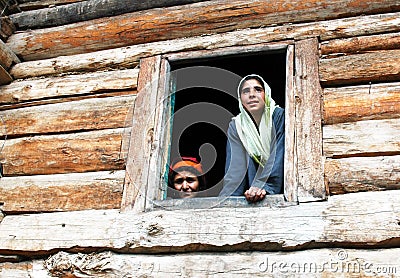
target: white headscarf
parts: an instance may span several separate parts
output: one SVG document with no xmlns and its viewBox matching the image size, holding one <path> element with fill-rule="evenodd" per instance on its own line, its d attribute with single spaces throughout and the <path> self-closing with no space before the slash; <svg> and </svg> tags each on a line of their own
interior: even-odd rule
<svg viewBox="0 0 400 278">
<path fill-rule="evenodd" d="M 272 139 L 272 130 L 273 126 L 272 115 L 276 106 L 275 102 L 271 97 L 271 89 L 261 76 L 255 74 L 251 74 L 244 77 L 240 82 L 237 89 L 240 113 L 234 118 L 238 134 L 247 152 L 256 162 L 262 166 L 264 166 L 270 155 L 270 148 Z M 241 94 L 240 90 L 242 83 L 249 79 L 249 77 L 255 77 L 262 81 L 265 93 L 265 103 L 264 110 L 259 127 L 259 133 L 256 126 L 256 125 L 249 114 L 244 108 L 241 101 L 240 94 Z"/>
</svg>

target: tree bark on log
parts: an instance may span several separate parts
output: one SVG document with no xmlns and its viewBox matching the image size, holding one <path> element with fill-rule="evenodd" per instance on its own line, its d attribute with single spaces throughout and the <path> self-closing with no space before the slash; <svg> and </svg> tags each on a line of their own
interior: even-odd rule
<svg viewBox="0 0 400 278">
<path fill-rule="evenodd" d="M 71 96 L 93 95 L 97 93 L 103 93 L 117 91 L 132 90 L 136 90 L 137 84 L 138 69 L 123 70 L 91 73 L 75 75 L 70 75 L 58 77 L 51 77 L 34 80 L 27 80 L 17 81 L 1 88 L 0 100 L 0 104 L 7 104 L 18 103 L 48 99 L 54 99 Z"/>
<path fill-rule="evenodd" d="M 373 84 L 369 85 L 348 87 L 326 88 L 323 90 L 324 94 L 324 124 L 332 124 L 359 121 L 362 120 L 372 120 L 395 118 L 400 118 L 400 83 L 385 83 L 383 84 Z"/>
<path fill-rule="evenodd" d="M 392 155 L 396 155 L 400 154 L 400 119 L 387 119 L 385 120 L 370 120 L 348 123 L 344 123 L 332 125 L 327 125 L 323 127 L 323 144 L 324 156 L 332 158 L 337 158 L 355 156 L 369 156 Z"/>
<path fill-rule="evenodd" d="M 278 209 L 273 207 L 255 208 L 250 205 L 246 208 L 216 208 L 173 211 L 161 210 L 138 214 L 133 212 L 121 213 L 117 210 L 98 210 L 35 214 L 16 216 L 6 216 L 0 226 L 0 241 L 1 251 L 17 255 L 44 254 L 53 254 L 58 251 L 67 250 L 71 252 L 108 250 L 133 253 L 147 253 L 209 251 L 271 251 L 315 248 L 333 245 L 340 247 L 376 247 L 397 247 L 400 239 L 399 221 L 400 211 L 400 190 L 369 192 L 331 196 L 326 202 L 312 202 Z"/>
<path fill-rule="evenodd" d="M 124 169 L 127 151 L 125 141 L 129 138 L 130 132 L 130 128 L 121 128 L 68 134 L 39 136 L 6 140 L 0 158 L 3 168 L 4 176 L 25 175 L 58 174 L 65 173 L 103 171 L 120 170 Z"/>
<path fill-rule="evenodd" d="M 396 81 L 400 81 L 400 49 L 392 50 L 377 51 L 334 58 L 320 60 L 320 79 L 323 86 L 336 86 L 346 84 L 366 84 L 374 82 Z"/>
<path fill-rule="evenodd" d="M 0 181 L 0 209 L 7 214 L 47 212 L 58 211 L 69 211 L 99 209 L 118 209 L 120 206 L 122 195 L 125 170 L 120 171 L 94 172 L 65 174 L 49 175 L 24 176 L 20 177 L 2 177 Z"/>
<path fill-rule="evenodd" d="M 3 111 L 0 111 L 0 118 L 3 119 L 2 124 L 4 128 L 0 130 L 0 136 L 10 138 L 18 136 L 38 135 L 72 132 L 76 132 L 105 129 L 122 128 L 129 127 L 132 121 L 133 107 L 136 95 L 130 95 L 126 96 L 102 98 L 93 98 L 84 100 L 37 106 Z"/>
<path fill-rule="evenodd" d="M 164 8 L 172 6 L 182 5 L 204 1 L 206 0 L 155 0 L 147 1 L 127 0 L 123 1 L 117 0 L 96 0 L 80 1 L 78 2 L 69 0 L 69 2 L 76 2 L 74 3 L 64 3 L 68 5 L 59 6 L 59 2 L 57 7 L 52 7 L 36 10 L 10 15 L 12 21 L 20 30 L 27 29 L 32 29 L 45 28 L 64 25 L 98 18 L 115 16 L 136 11 L 158 8 Z M 27 9 L 27 5 L 21 5 L 23 9 Z M 35 8 L 39 8 L 38 4 Z"/>
<path fill-rule="evenodd" d="M 321 44 L 321 55 L 329 55 L 347 53 L 357 53 L 369 51 L 379 50 L 383 50 L 400 49 L 400 33 L 390 33 L 388 34 L 383 34 L 368 36 L 355 37 L 351 38 L 339 39 L 323 42 Z"/>
<path fill-rule="evenodd" d="M 329 188 L 330 194 L 341 194 L 365 191 L 375 191 L 400 189 L 400 156 L 395 156 L 360 157 L 342 158 L 344 159 L 328 159 L 325 164 L 325 175 Z"/>
<path fill-rule="evenodd" d="M 252 1 L 236 0 L 229 3 L 222 3 L 218 1 L 209 1 L 188 5 L 135 12 L 113 17 L 112 22 L 108 18 L 96 19 L 62 26 L 16 33 L 9 38 L 8 44 L 13 51 L 25 61 L 42 59 L 66 55 L 70 55 L 157 41 L 214 33 L 221 33 L 241 29 L 288 23 L 298 23 L 369 14 L 391 12 L 400 10 L 400 3 L 396 0 L 388 0 L 384 2 L 377 0 L 327 0 L 310 2 L 281 0 L 268 4 L 262 0 Z"/>
<path fill-rule="evenodd" d="M 243 30 L 224 33 L 216 35 L 210 35 L 191 38 L 178 39 L 172 40 L 167 43 L 163 41 L 106 50 L 91 53 L 62 56 L 56 58 L 37 61 L 23 62 L 16 65 L 11 69 L 10 74 L 16 79 L 72 72 L 93 71 L 112 68 L 132 68 L 138 65 L 140 58 L 162 54 L 177 52 L 196 50 L 209 50 L 226 47 L 266 43 L 267 42 L 287 40 L 288 38 L 303 39 L 314 37 L 319 37 L 323 40 L 327 40 L 345 37 L 349 37 L 400 31 L 400 13 L 392 13 L 390 14 L 363 16 L 347 19 L 341 19 L 319 22 L 279 26 L 264 28 Z"/>
</svg>

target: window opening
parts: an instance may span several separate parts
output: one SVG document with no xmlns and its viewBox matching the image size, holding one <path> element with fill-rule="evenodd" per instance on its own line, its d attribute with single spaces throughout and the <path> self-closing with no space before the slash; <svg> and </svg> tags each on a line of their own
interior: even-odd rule
<svg viewBox="0 0 400 278">
<path fill-rule="evenodd" d="M 286 49 L 272 51 L 232 55 L 218 57 L 175 61 L 171 63 L 171 71 L 173 75 L 175 93 L 173 93 L 173 101 L 172 130 L 169 166 L 175 158 L 181 156 L 188 156 L 197 158 L 203 165 L 207 182 L 207 190 L 198 193 L 195 197 L 213 197 L 217 196 L 223 185 L 227 138 L 226 133 L 231 117 L 236 116 L 239 112 L 236 89 L 240 79 L 246 75 L 254 73 L 262 76 L 271 88 L 273 98 L 280 107 L 285 108 L 286 73 Z M 216 82 L 215 78 L 223 78 L 227 79 L 223 81 L 223 91 L 217 89 L 222 85 L 212 86 L 213 82 Z M 177 198 L 176 190 L 168 188 L 167 193 L 167 198 Z M 230 73 L 239 77 L 235 80 Z M 218 70 L 226 71 L 226 76 L 222 73 Z M 217 70 L 219 74 L 214 74 Z"/>
</svg>

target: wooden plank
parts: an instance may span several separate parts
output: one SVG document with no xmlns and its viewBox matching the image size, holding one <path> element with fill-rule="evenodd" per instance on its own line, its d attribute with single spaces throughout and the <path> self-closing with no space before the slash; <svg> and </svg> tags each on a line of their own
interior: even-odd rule
<svg viewBox="0 0 400 278">
<path fill-rule="evenodd" d="M 0 100 L 0 104 L 16 103 L 53 98 L 57 98 L 71 96 L 79 96 L 114 91 L 131 90 L 135 90 L 137 86 L 138 69 L 121 70 L 102 72 L 68 75 L 57 77 L 42 78 L 34 80 L 23 80 L 14 82 L 1 88 Z"/>
<path fill-rule="evenodd" d="M 325 199 L 325 188 L 323 176 L 322 141 L 322 90 L 319 83 L 318 72 L 318 62 L 319 58 L 318 49 L 319 44 L 317 38 L 296 42 L 295 47 L 295 75 L 294 79 L 295 93 L 295 139 L 297 162 L 298 190 L 298 200 L 302 202 Z"/>
<path fill-rule="evenodd" d="M 118 129 L 111 129 L 68 134 L 38 136 L 15 139 L 9 139 L 0 141 L 3 148 L 0 154 L 0 158 L 3 168 L 3 172 L 4 176 L 23 175 L 56 174 L 78 172 L 103 171 L 120 170 L 124 169 L 125 164 L 126 154 L 122 148 L 123 144 L 122 139 L 125 133 L 129 133 L 131 128 L 120 128 Z"/>
<path fill-rule="evenodd" d="M 360 157 L 342 158 L 344 159 L 328 159 L 325 164 L 325 176 L 329 188 L 330 194 L 341 194 L 364 191 L 374 191 L 400 189 L 400 156 L 395 156 Z"/>
<path fill-rule="evenodd" d="M 313 202 L 282 208 L 230 208 L 200 209 L 173 211 L 155 211 L 137 214 L 133 211 L 122 213 L 118 210 L 98 210 L 48 213 L 13 216 L 6 216 L 0 226 L 0 244 L 2 253 L 11 253 L 15 255 L 49 254 L 59 251 L 81 252 L 83 250 L 97 251 L 111 249 L 116 252 L 137 253 L 163 253 L 206 251 L 245 251 L 249 250 L 270 251 L 316 248 L 332 245 L 343 247 L 371 248 L 390 247 L 397 247 L 400 236 L 399 223 L 400 209 L 398 205 L 400 201 L 400 190 L 365 192 L 331 196 L 326 202 Z"/>
<path fill-rule="evenodd" d="M 18 177 L 2 177 L 0 180 L 0 209 L 7 214 L 44 212 L 59 211 L 87 210 L 94 209 L 116 209 L 120 207 L 122 195 L 125 170 L 116 171 L 77 173 L 49 175 L 24 176 Z"/>
<path fill-rule="evenodd" d="M 156 200 L 162 200 L 166 194 L 167 186 L 167 182 L 164 178 L 165 171 L 167 163 L 169 163 L 169 147 L 171 143 L 171 138 L 172 134 L 171 123 L 172 112 L 171 105 L 171 94 L 172 96 L 170 78 L 170 65 L 167 59 L 165 57 L 161 60 L 158 79 L 157 98 L 153 109 L 154 119 L 154 131 L 151 156 L 150 156 L 146 195 L 144 206 L 143 208 L 139 207 L 135 210 L 142 210 L 144 211 L 152 208 Z"/>
<path fill-rule="evenodd" d="M 26 61 L 83 53 L 137 44 L 214 33 L 222 33 L 239 29 L 249 28 L 288 23 L 295 23 L 315 21 L 367 14 L 391 12 L 400 10 L 400 3 L 396 0 L 387 0 L 383 2 L 379 0 L 325 0 L 309 2 L 299 1 L 278 0 L 273 3 L 267 3 L 263 0 L 258 0 L 249 2 L 244 0 L 235 0 L 228 3 L 221 3 L 221 1 L 208 1 L 187 5 L 165 8 L 163 10 L 155 9 L 130 13 L 113 17 L 112 21 L 107 18 L 95 19 L 62 26 L 16 33 L 10 37 L 7 43 L 14 52 Z"/>
<path fill-rule="evenodd" d="M 375 120 L 369 120 L 356 122 L 335 124 L 333 125 L 325 125 L 323 128 L 323 148 L 325 156 L 336 158 L 354 156 L 367 156 L 390 155 L 395 155 L 400 154 L 400 119 Z"/>
<path fill-rule="evenodd" d="M 127 0 L 123 1 L 117 0 L 92 0 L 75 2 L 73 3 L 64 3 L 68 5 L 58 5 L 52 4 L 52 7 L 46 8 L 41 2 L 42 9 L 35 10 L 9 15 L 12 21 L 20 30 L 27 29 L 32 29 L 45 28 L 64 25 L 98 18 L 115 16 L 131 12 L 156 8 L 162 8 L 199 2 L 204 1 L 205 0 L 157 0 L 147 1 Z M 27 5 L 20 5 L 26 10 Z M 36 8 L 41 7 L 36 4 Z"/>
<path fill-rule="evenodd" d="M 284 168 L 284 194 L 287 201 L 294 202 L 298 200 L 297 193 L 298 182 L 297 163 L 297 157 L 295 135 L 295 109 L 296 109 L 294 85 L 294 53 L 295 49 L 293 45 L 288 45 L 286 56 L 286 81 L 285 104 L 285 145 Z"/>
<path fill-rule="evenodd" d="M 333 58 L 320 60 L 320 79 L 323 86 L 329 86 L 347 84 L 358 84 L 362 83 L 367 84 L 371 82 L 400 81 L 400 49 L 390 50 L 376 51 Z"/>
<path fill-rule="evenodd" d="M 332 40 L 321 43 L 321 55 L 328 55 L 344 53 L 357 53 L 376 50 L 400 49 L 400 33 L 389 33 L 387 34 L 383 34 L 367 36 L 364 36 L 349 38 Z"/>
<path fill-rule="evenodd" d="M 123 67 L 132 67 L 136 66 L 141 58 L 154 55 L 193 50 L 217 49 L 225 47 L 251 45 L 269 42 L 286 40 L 289 38 L 302 39 L 312 37 L 319 37 L 324 40 L 327 40 L 344 37 L 350 37 L 400 31 L 400 13 L 389 13 L 387 14 L 374 15 L 301 24 L 295 24 L 253 29 L 241 30 L 212 35 L 171 40 L 168 44 L 163 41 L 106 50 L 92 53 L 63 56 L 51 59 L 36 61 L 25 62 L 15 65 L 10 72 L 15 79 L 79 71 L 95 71 L 105 69 Z"/>
<path fill-rule="evenodd" d="M 0 117 L 5 128 L 0 129 L 0 136 L 22 136 L 52 133 L 59 133 L 96 130 L 128 127 L 132 120 L 133 106 L 136 96 L 134 95 L 127 96 L 100 98 L 92 98 L 83 100 L 53 104 L 36 106 L 10 110 L 0 111 Z"/>
<path fill-rule="evenodd" d="M 124 187 L 124 193 L 121 208 L 123 211 L 133 209 L 137 211 L 145 211 L 146 197 L 148 185 L 150 161 L 154 148 L 155 115 L 157 108 L 159 79 L 161 63 L 161 56 L 156 56 L 147 58 L 141 60 L 140 69 L 140 73 L 138 81 L 138 94 L 135 102 L 133 111 L 132 132 L 129 145 L 128 156 L 126 163 L 126 175 Z"/>
<path fill-rule="evenodd" d="M 5 70 L 9 70 L 12 65 L 21 62 L 20 60 L 9 48 L 1 39 L 0 42 L 0 64 Z"/>
<path fill-rule="evenodd" d="M 400 83 L 388 83 L 346 87 L 332 88 L 326 88 L 323 90 L 324 100 L 324 124 L 331 124 L 358 121 L 363 120 L 377 119 L 400 118 Z"/>
</svg>

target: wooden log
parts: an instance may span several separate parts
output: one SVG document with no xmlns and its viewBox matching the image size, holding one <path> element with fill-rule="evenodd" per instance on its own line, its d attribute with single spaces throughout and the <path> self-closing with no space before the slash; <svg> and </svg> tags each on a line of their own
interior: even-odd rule
<svg viewBox="0 0 400 278">
<path fill-rule="evenodd" d="M 38 277 L 79 277 L 84 276 L 117 278 L 122 277 L 177 277 L 181 276 L 200 277 L 293 277 L 302 276 L 315 277 L 335 277 L 339 272 L 343 276 L 355 276 L 364 277 L 384 275 L 388 276 L 392 275 L 396 276 L 399 272 L 399 248 L 366 250 L 357 249 L 323 248 L 303 251 L 283 252 L 249 252 L 231 253 L 227 252 L 156 255 L 136 254 L 121 254 L 110 252 L 92 253 L 88 254 L 82 253 L 75 254 L 64 252 L 60 252 L 47 258 L 11 264 L 7 263 L 0 264 L 0 276 L 7 277 L 7 273 L 23 278 Z"/>
<path fill-rule="evenodd" d="M 332 125 L 327 125 L 323 127 L 323 145 L 324 155 L 327 157 L 332 157 L 336 158 L 354 156 L 367 156 L 390 155 L 396 155 L 400 154 L 400 119 L 388 119 L 384 120 L 370 120 L 348 123 L 344 123 Z"/>
<path fill-rule="evenodd" d="M 127 0 L 123 1 L 115 0 L 90 0 L 86 1 L 81 1 L 60 6 L 54 6 L 47 8 L 10 15 L 12 21 L 20 30 L 25 29 L 33 29 L 44 28 L 69 24 L 98 18 L 109 17 L 131 12 L 156 8 L 164 8 L 172 6 L 194 3 L 203 1 L 205 0 L 157 0 L 147 1 Z"/>
<path fill-rule="evenodd" d="M 323 86 L 329 86 L 347 84 L 358 84 L 362 83 L 367 84 L 373 82 L 400 81 L 400 49 L 392 50 L 377 51 L 365 53 L 320 60 L 320 79 Z"/>
<path fill-rule="evenodd" d="M 382 84 L 375 84 L 359 86 L 332 88 L 326 88 L 323 90 L 324 100 L 324 124 L 331 124 L 357 121 L 362 120 L 397 118 L 400 118 L 400 83 L 384 83 Z"/>
<path fill-rule="evenodd" d="M 322 137 L 322 90 L 318 78 L 318 62 L 319 58 L 318 51 L 318 40 L 315 38 L 297 42 L 295 45 L 295 63 L 296 73 L 294 78 L 295 110 L 295 145 L 298 184 L 297 188 L 298 202 L 304 202 L 325 199 L 325 188 L 323 176 Z"/>
<path fill-rule="evenodd" d="M 6 136 L 11 137 L 53 133 L 60 133 L 118 128 L 124 128 L 131 125 L 134 101 L 136 97 L 135 95 L 103 98 L 92 98 L 84 100 L 37 106 L 10 110 L 0 111 L 0 117 L 2 120 L 2 129 L 0 129 L 0 136 Z"/>
<path fill-rule="evenodd" d="M 16 31 L 16 28 L 9 17 L 2 16 L 0 19 L 0 37 L 3 42 L 6 42 L 9 37 Z"/>
<path fill-rule="evenodd" d="M 76 96 L 89 95 L 97 93 L 101 93 L 126 90 L 135 90 L 137 86 L 138 69 L 130 69 L 124 70 L 90 73 L 75 75 L 69 75 L 58 77 L 43 78 L 35 80 L 25 80 L 17 81 L 2 87 L 0 98 L 0 104 L 5 104 L 32 101 L 53 98 L 53 99 L 70 96 Z"/>
<path fill-rule="evenodd" d="M 327 55 L 347 53 L 357 53 L 376 50 L 381 50 L 400 49 L 400 33 L 390 33 L 388 34 L 383 34 L 368 36 L 355 37 L 351 38 L 339 39 L 328 41 L 322 42 L 320 49 L 322 55 Z"/>
<path fill-rule="evenodd" d="M 242 0 L 236 0 L 228 3 L 221 3 L 221 1 L 208 1 L 187 5 L 166 8 L 162 10 L 155 9 L 130 13 L 113 17 L 112 22 L 108 18 L 96 19 L 62 26 L 16 33 L 10 37 L 7 43 L 13 51 L 25 61 L 43 59 L 65 55 L 69 55 L 144 43 L 213 33 L 221 33 L 241 29 L 288 23 L 296 23 L 330 19 L 341 17 L 398 11 L 400 10 L 400 3 L 396 0 L 388 0 L 384 2 L 377 0 L 331 0 L 315 1 L 308 3 L 298 0 L 294 1 L 280 0 L 270 3 L 260 0 L 250 2 Z"/>
<path fill-rule="evenodd" d="M 374 191 L 400 189 L 400 156 L 395 156 L 362 157 L 355 157 L 339 159 L 328 159 L 325 164 L 325 176 L 329 188 L 330 194 L 340 194 L 364 191 Z"/>
<path fill-rule="evenodd" d="M 269 251 L 317 248 L 332 245 L 337 247 L 380 248 L 397 247 L 400 237 L 399 223 L 400 209 L 398 205 L 400 201 L 400 190 L 369 192 L 331 196 L 326 202 L 313 202 L 282 208 L 255 208 L 250 205 L 246 208 L 218 208 L 171 211 L 163 210 L 137 214 L 133 212 L 121 213 L 117 210 L 98 210 L 36 214 L 13 216 L 6 216 L 0 226 L 0 240 L 1 252 L 16 255 L 51 254 L 55 252 L 68 250 L 72 252 L 106 250 L 134 253 L 159 253 L 166 252 L 170 255 L 175 252 L 212 251 Z"/>
<path fill-rule="evenodd" d="M 10 72 L 15 79 L 79 71 L 93 71 L 110 68 L 135 67 L 138 63 L 140 58 L 167 53 L 195 50 L 215 49 L 224 47 L 239 46 L 264 43 L 274 41 L 288 40 L 288 38 L 303 39 L 311 37 L 319 37 L 323 40 L 327 40 L 344 37 L 350 37 L 359 36 L 367 34 L 375 34 L 400 31 L 400 13 L 392 13 L 388 14 L 375 15 L 308 23 L 304 24 L 296 24 L 255 29 L 249 29 L 223 33 L 216 35 L 211 35 L 172 40 L 167 43 L 163 41 L 119 48 L 91 53 L 57 57 L 57 58 L 19 63 L 12 68 Z"/>
<path fill-rule="evenodd" d="M 0 64 L 4 69 L 9 70 L 12 65 L 17 63 L 21 62 L 19 59 L 9 48 L 1 39 L 0 41 Z"/>
<path fill-rule="evenodd" d="M 115 129 L 56 135 L 48 135 L 6 140 L 0 143 L 5 146 L 0 154 L 0 158 L 3 168 L 4 176 L 24 175 L 58 174 L 65 173 L 82 172 L 121 170 L 125 168 L 126 150 L 122 147 L 126 144 L 121 140 L 130 134 L 130 128 Z"/>
<path fill-rule="evenodd" d="M 8 84 L 12 82 L 13 80 L 13 79 L 6 69 L 2 66 L 0 64 L 0 85 Z"/>
<path fill-rule="evenodd" d="M 0 209 L 7 214 L 61 211 L 100 209 L 116 209 L 120 207 L 122 195 L 125 170 L 118 171 L 95 172 L 32 176 L 10 177 L 4 177 L 0 179 Z"/>
<path fill-rule="evenodd" d="M 18 0 L 19 4 L 19 8 L 23 11 L 42 9 L 55 6 L 60 6 L 78 2 L 87 1 L 85 0 L 35 0 Z"/>
</svg>

